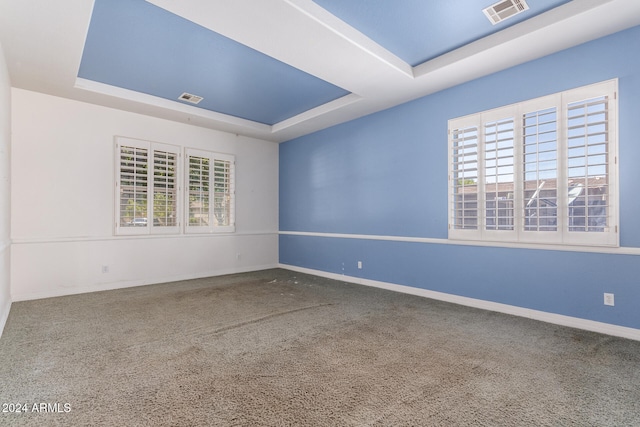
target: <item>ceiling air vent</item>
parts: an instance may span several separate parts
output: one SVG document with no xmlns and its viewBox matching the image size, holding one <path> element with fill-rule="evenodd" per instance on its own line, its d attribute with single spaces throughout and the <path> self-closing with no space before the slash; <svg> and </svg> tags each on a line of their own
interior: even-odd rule
<svg viewBox="0 0 640 427">
<path fill-rule="evenodd" d="M 525 0 L 502 0 L 483 10 L 484 13 L 493 25 L 501 22 L 506 19 L 529 9 L 529 7 Z"/>
<path fill-rule="evenodd" d="M 201 100 L 202 102 L 203 97 L 202 97 L 184 92 L 178 99 L 180 100 L 189 102 L 193 104 L 198 104 Z"/>
</svg>

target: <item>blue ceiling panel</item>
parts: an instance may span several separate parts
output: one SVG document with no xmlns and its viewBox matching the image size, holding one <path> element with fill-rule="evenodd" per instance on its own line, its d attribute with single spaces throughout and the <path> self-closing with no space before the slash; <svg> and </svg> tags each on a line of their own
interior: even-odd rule
<svg viewBox="0 0 640 427">
<path fill-rule="evenodd" d="M 204 97 L 197 107 L 271 125 L 348 94 L 345 90 L 272 58 L 142 0 L 96 0 L 85 44 L 78 77 L 175 101 L 185 92 Z"/>
<path fill-rule="evenodd" d="M 572 0 L 528 0 L 529 9 L 494 26 L 481 11 L 498 0 L 312 0 L 317 4 L 359 31 L 409 64 L 414 66 L 458 48 L 571 1 Z"/>
</svg>

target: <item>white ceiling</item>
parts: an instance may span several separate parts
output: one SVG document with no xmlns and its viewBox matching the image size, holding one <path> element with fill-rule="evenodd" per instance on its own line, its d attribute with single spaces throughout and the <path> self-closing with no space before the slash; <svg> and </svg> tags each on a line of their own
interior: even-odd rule
<svg viewBox="0 0 640 427">
<path fill-rule="evenodd" d="M 13 86 L 63 97 L 278 142 L 284 141 L 400 104 L 419 97 L 640 24 L 640 0 L 575 0 L 419 65 L 412 67 L 310 0 L 150 0 L 149 2 L 350 92 L 351 94 L 273 125 L 269 125 L 218 113 L 116 87 L 77 78 L 94 2 L 85 0 L 0 0 L 0 42 L 4 49 Z"/>
</svg>

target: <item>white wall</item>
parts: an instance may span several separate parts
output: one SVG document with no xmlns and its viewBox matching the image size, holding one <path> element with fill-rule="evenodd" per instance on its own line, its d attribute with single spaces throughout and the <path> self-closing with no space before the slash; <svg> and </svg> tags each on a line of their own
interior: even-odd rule
<svg viewBox="0 0 640 427">
<path fill-rule="evenodd" d="M 11 276 L 11 294 L 13 301 L 97 290 L 277 267 L 278 247 L 278 148 L 277 144 L 51 96 L 14 88 L 12 92 L 11 235 L 12 239 Z M 233 154 L 236 158 L 236 233 L 229 235 L 138 237 L 114 236 L 114 139 L 116 135 Z M 108 266 L 108 273 L 103 273 L 102 266 Z"/>
<path fill-rule="evenodd" d="M 11 304 L 10 291 L 10 250 L 11 246 L 10 235 L 10 149 L 11 127 L 11 90 L 9 76 L 2 46 L 0 44 L 0 335 L 1 335 L 8 316 Z"/>
</svg>

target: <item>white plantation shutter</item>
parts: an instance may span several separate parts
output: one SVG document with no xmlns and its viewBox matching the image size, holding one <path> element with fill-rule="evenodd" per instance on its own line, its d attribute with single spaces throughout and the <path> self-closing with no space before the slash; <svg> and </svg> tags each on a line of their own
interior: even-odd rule
<svg viewBox="0 0 640 427">
<path fill-rule="evenodd" d="M 552 107 L 536 111 L 528 112 L 523 115 L 523 173 L 524 177 L 522 187 L 524 195 L 524 232 L 558 231 L 558 152 L 557 107 Z"/>
<path fill-rule="evenodd" d="M 178 155 L 172 152 L 155 150 L 153 160 L 154 169 L 153 186 L 153 225 L 157 227 L 176 227 L 178 224 L 177 213 L 178 193 L 177 173 Z"/>
<path fill-rule="evenodd" d="M 205 227 L 210 224 L 210 161 L 208 157 L 204 157 L 193 155 L 188 155 L 188 200 L 187 204 L 188 208 L 188 219 L 187 226 L 194 226 Z"/>
<path fill-rule="evenodd" d="M 148 156 L 149 152 L 148 148 L 144 148 L 131 144 L 119 146 L 119 208 L 118 212 L 119 220 L 118 226 L 123 227 L 146 226 L 148 195 Z"/>
<path fill-rule="evenodd" d="M 232 203 L 234 194 L 233 169 L 233 162 L 229 160 L 214 159 L 213 183 L 214 201 L 214 213 L 215 225 L 228 227 L 233 225 L 234 211 L 234 203 Z"/>
<path fill-rule="evenodd" d="M 485 230 L 514 230 L 514 147 L 514 128 L 515 124 L 513 118 L 506 118 L 501 120 L 484 123 L 484 172 L 485 194 Z"/>
<path fill-rule="evenodd" d="M 451 182 L 450 201 L 451 222 L 453 230 L 478 230 L 478 168 L 479 160 L 478 156 L 479 144 L 478 128 L 474 126 L 463 128 L 453 128 L 452 133 L 452 146 L 450 153 L 452 170 L 451 174 L 452 178 Z"/>
<path fill-rule="evenodd" d="M 179 231 L 178 208 L 178 192 L 179 188 L 178 177 L 179 151 L 178 147 L 127 138 L 117 137 L 116 142 L 116 234 L 125 234 L 175 233 Z"/>
<path fill-rule="evenodd" d="M 618 245 L 617 148 L 617 79 L 449 121 L 450 136 L 449 165 L 449 238 L 459 239 L 583 245 Z"/>
<path fill-rule="evenodd" d="M 188 187 L 185 204 L 187 209 L 186 231 L 190 233 L 225 232 L 235 232 L 235 161 L 234 156 L 192 149 L 186 149 L 186 159 Z"/>
<path fill-rule="evenodd" d="M 608 218 L 608 181 L 607 160 L 608 146 L 607 129 L 608 125 L 607 102 L 607 97 L 599 97 L 594 99 L 573 103 L 568 106 L 568 142 L 567 146 L 568 154 L 568 180 L 571 202 L 568 207 L 569 211 L 569 231 L 603 231 L 607 228 Z"/>
<path fill-rule="evenodd" d="M 610 83 L 607 91 L 605 82 L 601 88 L 596 85 L 582 88 L 567 96 L 565 107 L 566 145 L 564 149 L 566 156 L 566 177 L 567 205 L 563 207 L 566 218 L 567 242 L 578 244 L 588 243 L 596 237 L 603 244 L 618 245 L 617 134 L 617 87 Z"/>
</svg>

